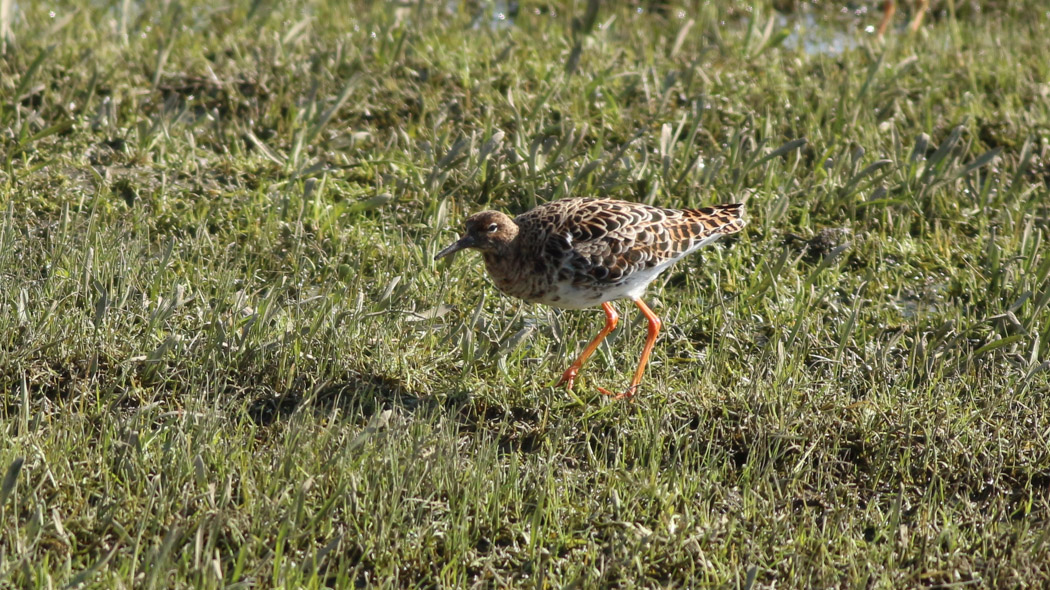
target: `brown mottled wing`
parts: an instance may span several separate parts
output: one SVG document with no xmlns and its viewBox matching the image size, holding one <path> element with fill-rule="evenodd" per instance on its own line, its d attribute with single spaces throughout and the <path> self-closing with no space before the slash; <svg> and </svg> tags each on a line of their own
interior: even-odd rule
<svg viewBox="0 0 1050 590">
<path fill-rule="evenodd" d="M 532 210 L 519 218 L 532 217 L 530 227 L 544 227 L 547 231 L 544 256 L 550 261 L 562 260 L 559 279 L 570 279 L 576 283 L 613 284 L 621 282 L 636 272 L 672 262 L 720 236 L 737 232 L 744 226 L 742 204 L 722 205 L 692 210 L 674 210 L 617 200 L 580 198 L 556 201 Z"/>
</svg>

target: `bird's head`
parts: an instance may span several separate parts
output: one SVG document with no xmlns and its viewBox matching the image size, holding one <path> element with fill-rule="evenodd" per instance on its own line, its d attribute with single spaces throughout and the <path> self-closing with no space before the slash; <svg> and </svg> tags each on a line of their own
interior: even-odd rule
<svg viewBox="0 0 1050 590">
<path fill-rule="evenodd" d="M 514 240 L 518 233 L 518 227 L 512 219 L 504 213 L 496 211 L 485 211 L 474 214 L 465 221 L 465 233 L 459 240 L 442 250 L 435 256 L 436 260 L 464 249 L 472 248 L 480 250 L 484 253 L 490 253 L 499 254 Z"/>
</svg>

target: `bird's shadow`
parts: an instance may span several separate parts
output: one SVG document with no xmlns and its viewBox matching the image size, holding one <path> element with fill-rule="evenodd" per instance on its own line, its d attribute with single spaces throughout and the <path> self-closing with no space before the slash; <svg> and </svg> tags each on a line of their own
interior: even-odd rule
<svg viewBox="0 0 1050 590">
<path fill-rule="evenodd" d="M 304 387 L 294 388 L 280 395 L 266 395 L 249 402 L 246 412 L 248 416 L 257 426 L 268 426 L 280 420 L 288 419 L 296 413 L 309 412 L 319 416 L 327 416 L 337 409 L 345 416 L 368 418 L 380 411 L 396 408 L 411 413 L 439 405 L 431 398 L 419 395 L 412 391 L 403 381 L 384 375 L 349 372 L 334 380 L 328 380 Z"/>
<path fill-rule="evenodd" d="M 378 413 L 392 409 L 402 416 L 423 417 L 439 415 L 453 421 L 460 433 L 476 434 L 489 433 L 497 437 L 499 449 L 506 452 L 531 452 L 539 447 L 547 431 L 539 409 L 528 407 L 494 405 L 465 391 L 439 396 L 417 393 L 401 380 L 384 375 L 350 372 L 339 379 L 320 383 L 312 387 L 275 396 L 270 395 L 258 398 L 249 403 L 246 412 L 250 420 L 258 426 L 271 426 L 279 421 L 291 419 L 297 413 L 309 412 L 319 418 L 328 417 L 337 411 L 347 422 L 366 422 Z"/>
</svg>

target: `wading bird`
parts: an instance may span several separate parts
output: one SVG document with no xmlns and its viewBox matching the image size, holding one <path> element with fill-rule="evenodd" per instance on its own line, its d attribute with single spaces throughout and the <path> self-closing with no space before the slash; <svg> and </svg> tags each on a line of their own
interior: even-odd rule
<svg viewBox="0 0 1050 590">
<path fill-rule="evenodd" d="M 498 289 L 507 294 L 528 301 L 568 309 L 579 309 L 600 305 L 606 314 L 606 325 L 563 374 L 558 383 L 570 389 L 581 367 L 618 323 L 618 314 L 610 302 L 622 298 L 630 298 L 648 319 L 648 336 L 636 371 L 629 387 L 615 398 L 631 397 L 638 387 L 661 326 L 660 320 L 642 299 L 646 287 L 664 271 L 685 256 L 725 235 L 740 231 L 745 225 L 743 204 L 727 204 L 697 209 L 676 210 L 617 200 L 594 198 L 569 198 L 541 205 L 515 218 L 498 211 L 484 211 L 470 216 L 465 223 L 465 233 L 459 240 L 439 252 L 435 260 L 464 249 L 480 250 L 488 272 Z M 598 388 L 603 394 L 612 395 L 608 390 Z"/>
</svg>

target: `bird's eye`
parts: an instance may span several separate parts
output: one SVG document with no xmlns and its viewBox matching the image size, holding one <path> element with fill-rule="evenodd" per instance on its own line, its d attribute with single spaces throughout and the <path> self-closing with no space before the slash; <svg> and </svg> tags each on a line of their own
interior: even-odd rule
<svg viewBox="0 0 1050 590">
<path fill-rule="evenodd" d="M 488 226 L 487 231 L 490 233 L 495 233 L 498 229 L 498 225 L 495 223 L 493 223 Z"/>
</svg>

